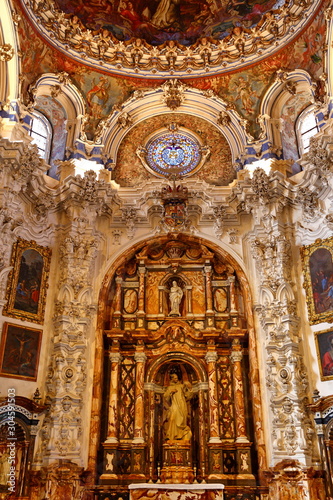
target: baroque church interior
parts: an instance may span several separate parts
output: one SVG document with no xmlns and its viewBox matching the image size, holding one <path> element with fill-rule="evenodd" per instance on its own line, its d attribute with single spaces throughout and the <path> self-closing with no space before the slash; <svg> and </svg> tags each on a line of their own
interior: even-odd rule
<svg viewBox="0 0 333 500">
<path fill-rule="evenodd" d="M 333 500 L 333 161 L 332 56 L 333 8 L 330 0 L 2 0 L 0 19 L 0 435 L 0 499 L 69 500 Z"/>
</svg>

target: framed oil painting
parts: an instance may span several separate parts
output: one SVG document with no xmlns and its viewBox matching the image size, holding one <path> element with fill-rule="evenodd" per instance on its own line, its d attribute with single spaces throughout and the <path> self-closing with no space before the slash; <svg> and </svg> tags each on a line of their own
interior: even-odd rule
<svg viewBox="0 0 333 500">
<path fill-rule="evenodd" d="M 320 368 L 321 379 L 322 381 L 333 379 L 333 328 L 326 330 L 321 332 L 315 333 L 316 347 L 317 351 L 318 361 Z"/>
<path fill-rule="evenodd" d="M 0 347 L 0 375 L 6 377 L 17 378 L 34 381 L 37 379 L 37 375 L 41 342 L 42 330 L 20 326 L 8 323 L 4 323 Z"/>
<path fill-rule="evenodd" d="M 310 324 L 332 321 L 333 317 L 333 237 L 325 240 L 317 240 L 314 244 L 305 246 L 301 248 L 301 254 L 303 263 L 304 283 L 306 294 L 309 317 Z"/>
<path fill-rule="evenodd" d="M 4 308 L 3 313 L 8 316 L 16 318 L 23 319 L 38 323 L 43 323 L 47 286 L 49 274 L 51 251 L 49 248 L 40 246 L 33 241 L 27 241 L 19 238 L 14 245 L 11 261 L 12 270 L 9 276 L 6 297 L 7 302 Z"/>
</svg>

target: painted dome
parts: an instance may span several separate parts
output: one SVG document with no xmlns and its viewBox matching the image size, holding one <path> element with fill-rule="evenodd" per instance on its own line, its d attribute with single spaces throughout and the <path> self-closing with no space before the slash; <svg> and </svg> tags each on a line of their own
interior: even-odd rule
<svg viewBox="0 0 333 500">
<path fill-rule="evenodd" d="M 311 21 L 321 0 L 308 1 L 292 0 L 140 0 L 96 0 L 89 2 L 69 0 L 50 0 L 43 2 L 28 1 L 21 4 L 36 30 L 54 47 L 77 61 L 84 59 L 85 64 L 116 74 L 148 78 L 158 78 L 203 76 L 230 72 L 255 63 L 273 54 L 295 38 Z"/>
<path fill-rule="evenodd" d="M 104 29 L 108 30 L 117 40 L 125 41 L 135 37 L 143 39 L 151 45 L 159 45 L 171 40 L 185 46 L 193 45 L 201 36 L 208 36 L 216 40 L 221 40 L 230 34 L 235 26 L 250 28 L 257 26 L 267 12 L 277 13 L 277 9 L 283 4 L 284 0 L 241 0 L 224 2 L 219 0 L 131 0 L 103 0 L 92 2 L 80 2 L 64 0 L 55 0 L 55 5 L 66 14 L 75 16 L 79 24 L 93 31 Z"/>
</svg>

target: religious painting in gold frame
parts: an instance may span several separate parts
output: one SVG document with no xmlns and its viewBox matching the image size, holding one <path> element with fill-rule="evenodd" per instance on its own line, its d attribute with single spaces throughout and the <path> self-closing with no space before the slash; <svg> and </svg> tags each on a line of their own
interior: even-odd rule
<svg viewBox="0 0 333 500">
<path fill-rule="evenodd" d="M 27 380 L 36 381 L 38 369 L 42 334 L 42 330 L 13 324 L 4 323 L 0 346 L 0 376 L 14 378 L 18 378 Z"/>
<path fill-rule="evenodd" d="M 46 295 L 48 284 L 51 254 L 51 249 L 39 245 L 34 241 L 29 241 L 19 238 L 13 246 L 13 250 L 11 260 L 12 269 L 9 275 L 6 296 L 6 304 L 3 311 L 4 315 L 15 318 L 27 320 L 38 323 L 42 323 L 44 318 Z"/>
<path fill-rule="evenodd" d="M 333 238 L 322 240 L 316 240 L 314 244 L 301 247 L 301 254 L 303 263 L 304 283 L 304 287 L 306 291 L 307 304 L 310 324 L 314 324 L 324 322 L 329 322 L 333 320 Z"/>
<path fill-rule="evenodd" d="M 329 329 L 315 333 L 315 339 L 317 352 L 318 362 L 319 363 L 321 380 L 324 381 L 333 379 L 333 328 Z"/>
</svg>

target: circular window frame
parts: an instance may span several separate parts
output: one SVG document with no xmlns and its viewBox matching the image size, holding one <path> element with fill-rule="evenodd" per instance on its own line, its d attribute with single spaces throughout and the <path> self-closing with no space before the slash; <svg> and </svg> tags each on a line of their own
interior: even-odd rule
<svg viewBox="0 0 333 500">
<path fill-rule="evenodd" d="M 160 178 L 167 178 L 173 174 L 179 175 L 184 178 L 192 176 L 200 170 L 209 156 L 210 150 L 208 146 L 204 144 L 200 137 L 198 135 L 184 127 L 178 127 L 173 129 L 164 127 L 156 131 L 155 131 L 145 138 L 144 143 L 137 148 L 136 153 L 144 167 L 154 176 Z M 171 167 L 162 174 L 163 167 L 160 167 L 161 171 L 157 171 L 150 163 L 148 158 L 150 146 L 159 139 L 167 135 L 172 136 L 172 134 L 178 134 L 184 136 L 189 139 L 189 141 L 197 145 L 198 149 L 199 159 L 195 166 L 188 172 L 183 172 L 182 169 L 175 167 Z"/>
</svg>

